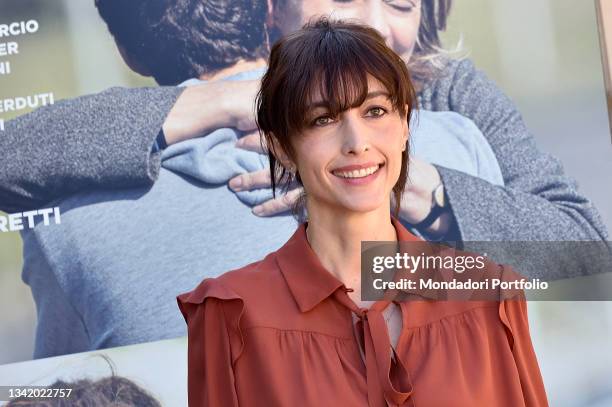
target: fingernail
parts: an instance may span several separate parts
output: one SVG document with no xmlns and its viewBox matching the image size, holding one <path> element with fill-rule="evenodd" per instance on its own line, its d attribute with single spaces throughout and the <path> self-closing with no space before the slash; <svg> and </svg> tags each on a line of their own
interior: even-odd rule
<svg viewBox="0 0 612 407">
<path fill-rule="evenodd" d="M 257 206 L 253 207 L 252 211 L 254 214 L 259 216 L 263 214 L 263 208 L 260 206 Z"/>
<path fill-rule="evenodd" d="M 230 188 L 235 191 L 241 191 L 242 181 L 241 177 L 235 177 L 230 180 L 229 185 Z"/>
</svg>

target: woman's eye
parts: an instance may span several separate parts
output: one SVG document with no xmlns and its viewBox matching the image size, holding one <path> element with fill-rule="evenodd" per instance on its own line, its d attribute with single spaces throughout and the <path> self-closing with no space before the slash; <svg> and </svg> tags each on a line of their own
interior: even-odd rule
<svg viewBox="0 0 612 407">
<path fill-rule="evenodd" d="M 395 9 L 399 11 L 406 12 L 411 12 L 416 6 L 413 0 L 384 0 L 384 2 Z"/>
<path fill-rule="evenodd" d="M 378 117 L 383 116 L 386 112 L 386 110 L 384 108 L 380 107 L 373 107 L 368 110 L 368 114 L 369 116 Z"/>
<path fill-rule="evenodd" d="M 332 122 L 332 119 L 328 116 L 322 116 L 317 118 L 313 121 L 313 125 L 318 126 L 324 126 Z"/>
</svg>

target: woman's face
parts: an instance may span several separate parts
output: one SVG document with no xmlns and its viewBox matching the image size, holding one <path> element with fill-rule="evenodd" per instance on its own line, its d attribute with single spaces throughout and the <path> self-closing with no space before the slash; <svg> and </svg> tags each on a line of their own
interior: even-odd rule
<svg viewBox="0 0 612 407">
<path fill-rule="evenodd" d="M 325 15 L 330 15 L 335 18 L 346 19 L 356 19 L 377 29 L 386 39 L 387 45 L 407 61 L 412 54 L 417 38 L 421 14 L 421 0 L 279 0 L 286 5 L 282 7 L 275 7 L 275 24 L 284 35 L 297 30 L 314 16 Z"/>
<path fill-rule="evenodd" d="M 389 100 L 387 90 L 379 81 L 370 76 L 368 80 L 368 96 L 362 105 L 342 112 L 338 117 L 330 117 L 328 111 L 319 95 L 314 95 L 312 105 L 307 114 L 307 124 L 301 134 L 294 137 L 291 142 L 295 152 L 295 165 L 299 173 L 307 195 L 307 205 L 309 212 L 313 213 L 314 205 L 340 211 L 367 212 L 379 209 L 384 206 L 389 211 L 390 194 L 400 175 L 402 154 L 406 147 L 408 129 L 406 116 L 402 117 Z"/>
</svg>

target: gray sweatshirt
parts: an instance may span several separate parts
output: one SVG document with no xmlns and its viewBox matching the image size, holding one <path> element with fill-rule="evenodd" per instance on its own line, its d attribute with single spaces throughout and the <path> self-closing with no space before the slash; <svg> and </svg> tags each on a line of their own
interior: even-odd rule
<svg viewBox="0 0 612 407">
<path fill-rule="evenodd" d="M 596 210 L 590 201 L 578 193 L 575 183 L 565 175 L 560 161 L 539 150 L 514 105 L 493 83 L 468 60 L 450 62 L 442 75 L 427 85 L 419 96 L 420 108 L 434 111 L 454 111 L 472 120 L 484 135 L 498 160 L 504 182 L 502 187 L 465 173 L 438 165 L 459 232 L 459 240 L 605 240 L 608 234 Z M 166 116 L 182 89 L 170 87 L 135 89 L 114 88 L 98 94 L 62 101 L 6 123 L 6 130 L 0 138 L 0 151 L 12 159 L 0 162 L 0 209 L 10 212 L 42 207 L 54 199 L 90 188 L 116 188 L 136 186 L 150 186 L 159 176 L 160 154 L 151 154 L 151 147 Z"/>
</svg>

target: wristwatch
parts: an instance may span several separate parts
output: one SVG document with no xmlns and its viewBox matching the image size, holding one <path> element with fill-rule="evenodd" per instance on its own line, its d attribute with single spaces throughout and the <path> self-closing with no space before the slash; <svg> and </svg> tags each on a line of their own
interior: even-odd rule
<svg viewBox="0 0 612 407">
<path fill-rule="evenodd" d="M 152 153 L 156 153 L 161 151 L 167 148 L 168 146 L 165 135 L 163 129 L 164 128 L 161 128 L 154 142 L 153 148 L 152 149 Z"/>
<path fill-rule="evenodd" d="M 430 211 L 426 218 L 414 226 L 416 228 L 420 230 L 425 230 L 435 222 L 442 214 L 446 212 L 448 208 L 443 184 L 441 181 L 434 189 L 432 192 L 432 203 Z"/>
</svg>

